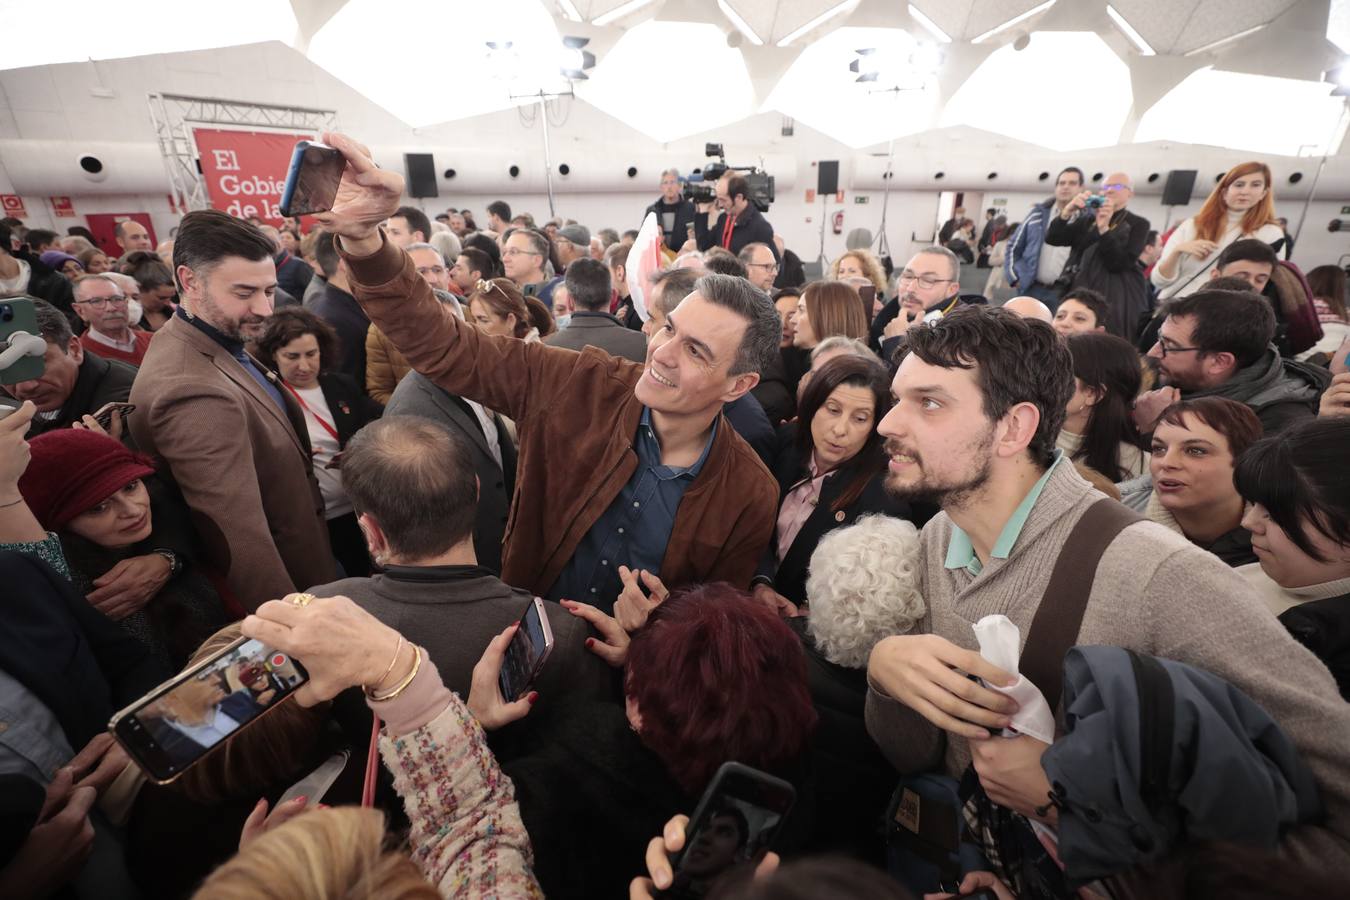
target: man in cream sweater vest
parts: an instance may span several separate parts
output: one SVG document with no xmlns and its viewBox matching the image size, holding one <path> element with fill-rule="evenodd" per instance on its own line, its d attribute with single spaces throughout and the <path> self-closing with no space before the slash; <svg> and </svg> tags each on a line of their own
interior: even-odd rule
<svg viewBox="0 0 1350 900">
<path fill-rule="evenodd" d="M 1055 824 L 1060 811 L 1047 805 L 1050 786 L 1039 760 L 1048 745 L 1029 737 L 991 739 L 1015 711 L 1011 700 L 968 679 L 965 672 L 1003 686 L 1014 679 L 981 658 L 971 625 L 987 614 L 1005 614 L 1019 627 L 1024 642 L 1062 548 L 1078 519 L 1101 497 L 1054 447 L 1074 382 L 1069 354 L 1050 327 L 993 308 L 971 306 L 909 331 L 909 350 L 892 382 L 897 404 L 880 424 L 890 458 L 889 487 L 899 495 L 936 500 L 943 509 L 923 530 L 920 570 L 929 613 L 913 634 L 883 639 L 870 656 L 867 713 L 868 730 L 899 772 L 907 774 L 939 769 L 958 779 L 972 761 L 990 798 L 1011 810 Z M 1311 871 L 1345 871 L 1350 864 L 1350 711 L 1325 667 L 1290 636 L 1242 578 L 1221 561 L 1158 524 L 1142 521 L 1129 525 L 1108 545 L 1098 565 L 1076 643 L 1115 646 L 1196 666 L 1232 683 L 1263 707 L 1289 735 L 1316 776 L 1326 810 L 1324 822 L 1290 830 L 1280 851 Z"/>
</svg>

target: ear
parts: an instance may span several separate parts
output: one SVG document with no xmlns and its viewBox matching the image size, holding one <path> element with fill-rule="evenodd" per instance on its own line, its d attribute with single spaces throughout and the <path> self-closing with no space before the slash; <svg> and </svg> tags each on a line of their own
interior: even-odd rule
<svg viewBox="0 0 1350 900">
<path fill-rule="evenodd" d="M 195 271 L 186 265 L 179 265 L 176 271 L 177 280 L 184 296 L 190 295 L 199 296 L 204 292 L 204 280 L 199 277 Z"/>
<path fill-rule="evenodd" d="M 369 552 L 373 557 L 389 549 L 384 535 L 376 519 L 368 513 L 363 513 L 357 518 L 357 523 L 365 538 Z"/>
<path fill-rule="evenodd" d="M 1086 399 L 1086 406 L 1091 407 L 1095 406 L 1102 398 L 1104 393 L 1099 387 L 1091 386 L 1085 386 L 1083 392 Z"/>
<path fill-rule="evenodd" d="M 70 356 L 76 365 L 82 365 L 84 353 L 84 348 L 78 336 L 73 336 L 71 339 L 67 348 L 67 355 Z"/>
<path fill-rule="evenodd" d="M 1218 351 L 1204 356 L 1202 364 L 1206 371 L 1214 375 L 1224 375 L 1234 371 L 1238 368 L 1236 358 L 1232 353 L 1225 351 Z"/>
<path fill-rule="evenodd" d="M 729 390 L 722 395 L 722 403 L 728 403 L 734 401 L 753 389 L 760 381 L 760 373 L 745 373 L 735 377 Z"/>
<path fill-rule="evenodd" d="M 1002 420 L 1003 434 L 996 439 L 994 450 L 996 457 L 1011 459 L 1023 453 L 1033 439 L 1040 422 L 1040 411 L 1033 403 L 1023 402 L 1012 407 Z"/>
<path fill-rule="evenodd" d="M 570 293 L 568 293 L 566 306 L 569 314 L 574 313 L 576 310 L 575 303 Z"/>
</svg>

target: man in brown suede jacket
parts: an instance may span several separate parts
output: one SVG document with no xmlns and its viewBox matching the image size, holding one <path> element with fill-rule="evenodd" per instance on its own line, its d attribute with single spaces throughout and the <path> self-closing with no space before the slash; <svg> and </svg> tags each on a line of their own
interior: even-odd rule
<svg viewBox="0 0 1350 900">
<path fill-rule="evenodd" d="M 334 209 L 316 217 L 339 238 L 355 297 L 370 317 L 419 372 L 445 390 L 515 419 L 519 435 L 518 475 L 503 550 L 503 581 L 554 600 L 573 599 L 610 610 L 624 587 L 620 566 L 658 576 L 667 588 L 723 580 L 745 589 L 772 534 L 777 504 L 777 484 L 748 445 L 722 420 L 721 407 L 757 385 L 760 369 L 776 351 L 782 326 L 771 300 L 743 279 L 715 275 L 702 278 L 649 344 L 645 365 L 618 359 L 594 347 L 578 352 L 484 333 L 459 321 L 438 302 L 403 250 L 387 242 L 378 225 L 397 209 L 404 181 L 397 173 L 376 168 L 367 150 L 342 134 L 326 136 L 348 159 Z"/>
</svg>

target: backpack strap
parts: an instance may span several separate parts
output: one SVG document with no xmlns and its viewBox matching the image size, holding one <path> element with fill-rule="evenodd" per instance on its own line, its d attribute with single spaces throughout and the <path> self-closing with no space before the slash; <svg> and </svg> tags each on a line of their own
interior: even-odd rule
<svg viewBox="0 0 1350 900">
<path fill-rule="evenodd" d="M 1033 619 L 1022 653 L 1020 671 L 1040 689 L 1053 712 L 1058 708 L 1062 691 L 1062 666 L 1065 655 L 1076 643 L 1098 565 L 1105 550 L 1123 529 L 1144 519 L 1115 500 L 1104 498 L 1091 505 L 1075 525 L 1061 549 L 1049 582 Z"/>
</svg>

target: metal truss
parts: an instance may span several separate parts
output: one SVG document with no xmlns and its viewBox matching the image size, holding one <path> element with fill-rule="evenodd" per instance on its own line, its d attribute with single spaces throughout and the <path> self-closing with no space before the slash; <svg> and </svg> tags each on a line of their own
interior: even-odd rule
<svg viewBox="0 0 1350 900">
<path fill-rule="evenodd" d="M 327 130 L 336 130 L 336 111 L 153 92 L 148 95 L 149 110 L 160 151 L 164 159 L 171 187 L 171 197 L 179 212 L 208 208 L 210 204 L 205 183 L 201 176 L 192 125 L 210 125 L 249 130 L 260 129 L 301 130 L 317 133 Z"/>
</svg>

